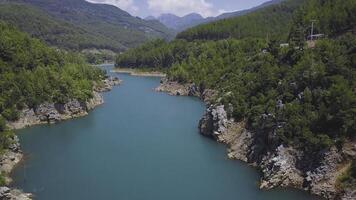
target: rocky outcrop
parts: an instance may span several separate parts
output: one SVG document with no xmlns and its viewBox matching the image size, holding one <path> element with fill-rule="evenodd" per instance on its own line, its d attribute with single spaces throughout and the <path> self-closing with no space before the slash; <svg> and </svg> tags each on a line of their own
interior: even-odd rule
<svg viewBox="0 0 356 200">
<path fill-rule="evenodd" d="M 5 181 L 7 184 L 11 182 L 11 179 L 7 176 L 12 170 L 15 166 L 17 164 L 21 161 L 23 155 L 20 149 L 20 146 L 18 137 L 15 135 L 10 138 L 10 145 L 8 149 L 4 150 L 4 151 L 0 156 L 0 170 L 1 174 L 5 175 Z"/>
<path fill-rule="evenodd" d="M 8 127 L 12 129 L 21 129 L 29 126 L 48 123 L 55 123 L 61 121 L 84 116 L 88 114 L 89 111 L 95 108 L 95 107 L 104 103 L 104 100 L 102 96 L 99 92 L 106 92 L 111 90 L 113 86 L 119 85 L 122 81 L 117 78 L 109 77 L 100 84 L 96 86 L 95 84 L 92 98 L 85 102 L 81 102 L 76 99 L 73 99 L 64 104 L 58 103 L 52 103 L 46 102 L 34 108 L 26 108 L 21 111 L 19 119 L 16 121 L 12 121 L 7 123 Z"/>
<path fill-rule="evenodd" d="M 316 194 L 320 196 L 323 196 L 329 199 L 330 199 L 337 195 L 337 191 L 335 187 L 338 175 L 338 165 L 341 164 L 342 160 L 343 160 L 341 154 L 338 153 L 335 147 L 333 147 L 330 151 L 326 152 L 323 156 L 323 158 L 322 162 L 319 167 L 307 172 L 306 175 L 307 175 L 306 180 L 312 193 Z"/>
<path fill-rule="evenodd" d="M 12 129 L 20 129 L 34 125 L 49 123 L 55 123 L 61 121 L 70 119 L 86 115 L 90 109 L 94 108 L 94 107 L 103 103 L 103 97 L 99 94 L 94 94 L 95 100 L 94 98 L 85 103 L 81 103 L 77 100 L 70 100 L 67 104 L 49 103 L 47 102 L 42 104 L 35 108 L 26 108 L 20 112 L 19 120 L 6 123 Z"/>
<path fill-rule="evenodd" d="M 228 147 L 228 158 L 241 160 L 259 168 L 262 173 L 260 184 L 260 189 L 269 189 L 277 187 L 293 187 L 305 190 L 327 199 L 356 199 L 356 190 L 352 188 L 341 190 L 337 188 L 338 177 L 344 172 L 347 165 L 350 161 L 356 159 L 356 142 L 347 143 L 340 151 L 335 147 L 322 152 L 314 159 L 321 160 L 319 164 L 311 168 L 305 168 L 300 165 L 301 162 L 308 162 L 303 159 L 311 155 L 305 155 L 300 151 L 290 146 L 284 145 L 272 136 L 265 141 L 261 140 L 260 135 L 248 130 L 244 121 L 236 122 L 230 117 L 232 112 L 232 105 L 226 107 L 219 103 L 219 99 L 216 92 L 212 90 L 204 90 L 192 84 L 181 84 L 177 82 L 162 78 L 161 85 L 155 90 L 161 92 L 167 92 L 171 95 L 176 95 L 197 96 L 207 103 L 207 108 L 205 113 L 199 123 L 199 129 L 201 134 L 215 139 L 220 142 L 225 143 Z M 283 102 L 277 101 L 277 107 L 283 106 Z"/>
<path fill-rule="evenodd" d="M 227 144 L 228 148 L 228 158 L 241 160 L 259 168 L 262 173 L 260 184 L 260 189 L 271 189 L 277 187 L 292 187 L 306 190 L 313 194 L 320 196 L 327 199 L 353 199 L 356 193 L 355 189 L 347 189 L 341 192 L 337 187 L 338 178 L 345 170 L 346 163 L 352 160 L 356 159 L 356 143 L 348 143 L 339 151 L 335 146 L 319 154 L 320 164 L 309 170 L 298 165 L 298 163 L 303 162 L 303 157 L 306 155 L 292 147 L 275 142 L 278 144 L 264 144 L 258 143 L 259 139 L 257 134 L 247 130 L 244 122 L 236 122 L 232 119 L 228 119 L 227 114 L 223 105 L 210 105 L 206 110 L 206 112 L 200 122 L 199 127 L 201 134 L 215 138 L 218 141 Z M 262 151 L 258 150 L 262 145 L 269 146 L 277 146 L 278 147 Z"/>
<path fill-rule="evenodd" d="M 93 97 L 86 102 L 86 109 L 88 110 L 92 110 L 96 107 L 103 104 L 104 102 L 103 96 L 101 94 L 97 92 L 93 92 Z"/>
<path fill-rule="evenodd" d="M 122 81 L 119 78 L 115 77 L 108 77 L 102 81 L 102 83 L 96 86 L 95 89 L 96 92 L 104 92 L 111 91 L 114 85 L 115 86 L 120 85 Z"/>
<path fill-rule="evenodd" d="M 289 187 L 302 188 L 304 178 L 302 172 L 296 168 L 297 159 L 301 157 L 301 153 L 291 147 L 286 147 L 281 145 L 273 152 L 269 152 L 263 157 L 262 161 L 259 165 L 259 168 L 261 168 L 263 176 L 261 180 L 260 189 L 271 189 L 279 186 L 282 187 Z"/>
<path fill-rule="evenodd" d="M 217 92 L 213 90 L 201 88 L 193 83 L 187 83 L 183 84 L 176 81 L 172 81 L 166 78 L 162 78 L 161 83 L 155 90 L 157 92 L 164 92 L 174 96 L 193 96 L 201 98 L 204 102 L 208 103 L 212 103 L 216 98 L 217 94 Z"/>
<path fill-rule="evenodd" d="M 0 187 L 0 199 L 3 200 L 31 200 L 32 198 L 32 194 L 28 193 L 24 193 L 23 191 L 16 189 L 11 189 L 7 187 Z"/>
<path fill-rule="evenodd" d="M 8 149 L 3 152 L 0 157 L 0 172 L 3 176 L 5 178 L 5 182 L 6 184 L 10 184 L 12 180 L 9 176 L 9 175 L 14 167 L 20 162 L 23 156 L 21 151 L 18 137 L 15 134 L 10 140 L 11 143 Z M 0 188 L 0 199 L 5 200 L 30 200 L 31 198 L 31 194 L 25 193 L 17 189 L 11 189 L 5 186 L 1 187 Z"/>
<path fill-rule="evenodd" d="M 175 81 L 170 81 L 167 79 L 162 79 L 161 82 L 160 86 L 155 89 L 155 91 L 160 92 L 165 92 L 171 95 L 182 96 L 200 96 L 200 92 L 199 92 L 197 87 L 193 84 L 181 84 Z"/>
<path fill-rule="evenodd" d="M 226 132 L 228 125 L 228 121 L 227 114 L 224 108 L 224 104 L 219 106 L 210 106 L 207 110 L 202 119 L 200 120 L 199 125 L 200 132 L 204 135 L 209 136 L 217 137 L 221 134 Z"/>
<path fill-rule="evenodd" d="M 355 200 L 356 198 L 356 190 L 354 189 L 346 189 L 346 190 L 341 198 L 343 200 Z"/>
</svg>

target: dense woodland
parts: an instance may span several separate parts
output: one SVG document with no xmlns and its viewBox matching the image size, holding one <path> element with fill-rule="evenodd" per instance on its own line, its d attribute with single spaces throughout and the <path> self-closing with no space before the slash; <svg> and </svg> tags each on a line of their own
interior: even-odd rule
<svg viewBox="0 0 356 200">
<path fill-rule="evenodd" d="M 168 43 L 161 40 L 148 43 L 138 48 L 130 50 L 117 57 L 116 67 L 154 68 L 162 69 L 168 72 L 169 78 L 183 83 L 192 82 L 201 87 L 215 89 L 220 93 L 220 101 L 226 105 L 232 104 L 234 109 L 232 115 L 236 120 L 247 121 L 248 128 L 260 134 L 261 140 L 267 140 L 273 137 L 279 143 L 291 145 L 304 151 L 308 155 L 316 154 L 321 150 L 334 145 L 339 146 L 348 140 L 355 139 L 356 129 L 356 33 L 356 0 L 310 0 L 306 1 L 288 1 L 278 6 L 272 6 L 244 16 L 220 21 L 190 29 L 178 35 L 177 39 Z M 311 20 L 315 20 L 315 33 L 321 33 L 326 35 L 324 39 L 318 40 L 315 48 L 308 48 L 306 41 L 310 32 Z M 355 166 L 350 171 L 346 182 L 355 182 Z M 289 46 L 281 47 L 280 43 L 288 42 Z M 270 37 L 266 37 L 266 33 L 270 33 Z M 268 146 L 264 148 L 274 148 Z"/>
<path fill-rule="evenodd" d="M 0 19 L 5 21 L 9 24 L 14 25 L 22 31 L 26 32 L 33 37 L 40 39 L 50 45 L 69 50 L 79 50 L 89 48 L 110 49 L 118 51 L 126 49 L 120 42 L 104 37 L 100 35 L 96 35 L 86 30 L 59 19 L 55 18 L 43 11 L 35 7 L 27 5 L 10 3 L 6 4 L 0 4 Z"/>
<path fill-rule="evenodd" d="M 286 39 L 290 26 L 290 21 L 296 8 L 306 0 L 288 0 L 276 5 L 269 6 L 251 13 L 243 15 L 239 17 L 225 19 L 211 23 L 198 26 L 187 30 L 177 35 L 177 39 L 184 39 L 189 41 L 198 40 L 218 40 L 231 38 L 238 39 L 249 37 L 278 38 L 279 40 Z"/>
<path fill-rule="evenodd" d="M 102 71 L 85 63 L 84 59 L 78 55 L 62 51 L 48 47 L 37 39 L 32 39 L 26 34 L 19 31 L 15 28 L 0 21 L 0 120 L 0 150 L 6 148 L 8 144 L 7 138 L 11 135 L 10 131 L 6 130 L 5 123 L 6 120 L 16 120 L 19 116 L 19 110 L 27 107 L 34 108 L 44 102 L 64 103 L 73 98 L 85 101 L 92 97 L 93 83 L 102 79 L 104 75 Z"/>
<path fill-rule="evenodd" d="M 81 0 L 51 0 L 50 4 L 48 0 L 0 0 L 0 19 L 8 23 L 13 25 L 22 31 L 27 33 L 31 36 L 39 39 L 51 46 L 55 46 L 62 49 L 76 51 L 80 51 L 84 49 L 104 49 L 118 52 L 126 50 L 128 48 L 135 47 L 149 40 L 157 38 L 169 39 L 173 37 L 174 32 L 157 21 L 147 21 L 130 15 L 126 12 L 116 7 L 102 4 L 94 4 Z"/>
</svg>

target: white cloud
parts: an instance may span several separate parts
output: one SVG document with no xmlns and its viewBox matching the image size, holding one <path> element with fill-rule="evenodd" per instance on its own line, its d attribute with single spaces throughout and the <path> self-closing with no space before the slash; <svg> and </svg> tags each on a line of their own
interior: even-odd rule
<svg viewBox="0 0 356 200">
<path fill-rule="evenodd" d="M 179 16 L 181 16 L 195 12 L 200 14 L 205 17 L 211 16 L 215 16 L 221 13 L 220 12 L 220 11 L 215 9 L 213 5 L 205 0 L 147 0 L 148 5 L 150 11 L 157 15 L 164 13 L 170 13 L 175 14 Z"/>
<path fill-rule="evenodd" d="M 130 13 L 131 14 L 136 15 L 138 13 L 139 9 L 135 4 L 133 0 L 85 0 L 92 3 L 96 3 L 107 4 L 113 5 L 120 8 L 121 9 L 126 11 Z"/>
</svg>

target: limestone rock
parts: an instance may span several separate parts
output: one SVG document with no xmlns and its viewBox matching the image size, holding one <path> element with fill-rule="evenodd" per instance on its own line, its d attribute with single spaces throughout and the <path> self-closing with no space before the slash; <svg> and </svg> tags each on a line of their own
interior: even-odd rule
<svg viewBox="0 0 356 200">
<path fill-rule="evenodd" d="M 98 92 L 104 92 L 111 91 L 114 85 L 115 86 L 116 86 L 121 84 L 121 80 L 120 79 L 116 77 L 112 77 L 110 76 L 111 77 L 106 77 L 99 86 L 95 86 L 95 91 Z"/>
<path fill-rule="evenodd" d="M 263 177 L 261 183 L 260 188 L 266 189 L 270 189 L 279 186 L 288 187 L 286 186 L 293 187 L 302 187 L 303 181 L 302 172 L 296 168 L 296 164 L 297 160 L 301 153 L 294 149 L 290 147 L 285 147 L 281 144 L 274 153 L 268 153 L 262 160 L 260 166 L 263 173 Z"/>
<path fill-rule="evenodd" d="M 100 93 L 96 92 L 93 92 L 93 97 L 89 100 L 86 102 L 86 106 L 87 110 L 91 110 L 95 108 L 95 107 L 104 103 L 104 101 L 103 97 Z"/>
<path fill-rule="evenodd" d="M 31 200 L 32 196 L 33 195 L 29 193 L 25 193 L 17 189 L 11 189 L 7 187 L 0 187 L 0 199 L 3 200 Z"/>
<path fill-rule="evenodd" d="M 332 199 L 336 196 L 338 192 L 335 186 L 337 180 L 338 174 L 338 170 L 339 166 L 343 160 L 342 155 L 337 151 L 336 147 L 332 147 L 330 150 L 325 153 L 322 157 L 324 158 L 320 166 L 311 171 L 306 172 L 306 180 L 309 186 L 309 190 L 314 194 L 321 196 L 328 199 Z"/>
<path fill-rule="evenodd" d="M 21 111 L 20 110 L 19 120 L 15 121 L 8 121 L 7 124 L 10 129 L 19 129 L 27 127 L 33 125 L 42 123 L 41 122 L 41 121 L 37 115 L 35 114 L 34 110 L 29 108 L 26 108 Z"/>
<path fill-rule="evenodd" d="M 349 189 L 345 191 L 345 194 L 340 198 L 343 200 L 355 200 L 356 198 L 356 190 L 354 189 Z"/>
<path fill-rule="evenodd" d="M 221 105 L 217 106 L 210 106 L 206 111 L 206 112 L 201 120 L 200 119 L 199 125 L 200 131 L 203 135 L 212 136 L 216 136 L 221 134 L 225 132 L 227 128 L 228 122 L 227 114 L 224 108 L 224 105 Z"/>
<path fill-rule="evenodd" d="M 61 120 L 60 114 L 59 113 L 55 107 L 56 106 L 52 103 L 44 103 L 40 105 L 34 110 L 36 115 L 37 115 L 40 120 L 40 121 L 49 122 L 56 122 Z"/>
</svg>

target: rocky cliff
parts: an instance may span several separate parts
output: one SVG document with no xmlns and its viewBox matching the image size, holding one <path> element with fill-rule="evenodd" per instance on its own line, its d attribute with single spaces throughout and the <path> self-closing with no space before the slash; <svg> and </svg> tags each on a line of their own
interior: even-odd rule
<svg viewBox="0 0 356 200">
<path fill-rule="evenodd" d="M 11 179 L 8 175 L 12 170 L 21 160 L 23 156 L 23 155 L 20 149 L 20 145 L 18 137 L 15 134 L 11 139 L 11 144 L 9 148 L 10 149 L 5 150 L 0 157 L 0 171 L 3 176 L 5 180 L 6 185 L 10 184 L 12 180 Z M 20 190 L 7 187 L 8 186 L 4 186 L 0 187 L 0 199 L 3 200 L 30 200 L 32 196 L 33 195 L 29 193 L 25 193 Z"/>
<path fill-rule="evenodd" d="M 118 78 L 108 77 L 102 83 L 95 85 L 93 89 L 93 94 L 92 98 L 85 102 L 81 102 L 75 99 L 73 99 L 64 104 L 46 102 L 34 108 L 26 108 L 21 111 L 19 119 L 16 121 L 6 123 L 10 129 L 19 129 L 34 125 L 49 123 L 55 123 L 61 121 L 79 117 L 87 115 L 89 111 L 95 108 L 95 107 L 104 103 L 103 96 L 99 93 L 110 91 L 115 86 L 120 84 L 121 82 Z M 14 134 L 9 148 L 2 153 L 0 157 L 0 172 L 5 178 L 6 185 L 10 184 L 12 180 L 9 176 L 12 170 L 22 159 L 23 155 L 21 151 L 18 137 Z M 0 200 L 29 200 L 32 198 L 32 194 L 22 192 L 21 190 L 11 188 L 4 186 L 0 188 Z"/>
<path fill-rule="evenodd" d="M 109 77 L 104 80 L 100 84 L 96 84 L 93 90 L 93 97 L 85 102 L 81 102 L 76 99 L 73 99 L 64 104 L 58 103 L 54 103 L 46 102 L 34 108 L 26 108 L 21 111 L 19 119 L 16 121 L 10 121 L 6 124 L 12 129 L 19 129 L 34 125 L 49 123 L 55 123 L 61 121 L 79 117 L 87 115 L 89 111 L 93 109 L 97 106 L 103 104 L 104 102 L 101 92 L 106 92 L 111 90 L 113 86 L 121 84 L 121 81 L 117 78 Z"/>
<path fill-rule="evenodd" d="M 306 157 L 310 159 L 310 155 L 305 155 L 303 152 L 272 138 L 262 139 L 258 133 L 247 130 L 245 121 L 237 122 L 229 117 L 232 112 L 232 105 L 225 106 L 219 103 L 218 96 L 216 92 L 209 90 L 201 90 L 193 84 L 181 84 L 167 79 L 163 79 L 160 86 L 155 91 L 166 92 L 172 95 L 177 95 L 198 96 L 207 103 L 207 108 L 205 113 L 199 123 L 199 129 L 201 134 L 213 138 L 218 141 L 226 144 L 228 148 L 228 157 L 231 159 L 237 159 L 248 163 L 260 169 L 262 173 L 260 184 L 260 189 L 271 189 L 277 187 L 293 187 L 305 190 L 311 193 L 327 199 L 356 199 L 356 185 L 354 188 L 338 189 L 338 177 L 345 171 L 352 161 L 356 159 L 356 141 L 350 141 L 343 146 L 338 148 L 334 147 L 320 152 L 316 155 L 319 162 L 315 165 L 306 167 Z"/>
</svg>

